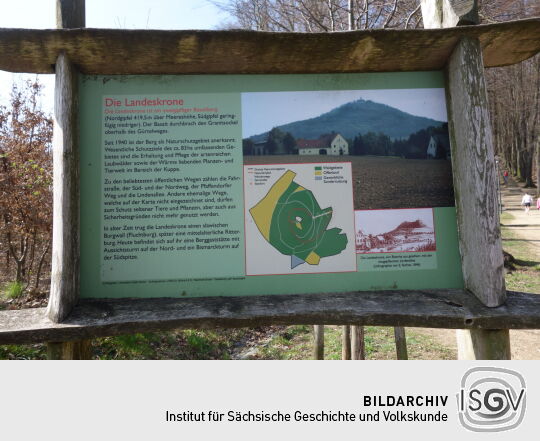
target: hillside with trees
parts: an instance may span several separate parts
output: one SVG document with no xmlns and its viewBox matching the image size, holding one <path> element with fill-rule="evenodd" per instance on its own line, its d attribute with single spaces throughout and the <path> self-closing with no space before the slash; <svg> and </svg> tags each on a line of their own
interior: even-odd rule
<svg viewBox="0 0 540 441">
<path fill-rule="evenodd" d="M 416 116 L 387 105 L 367 100 L 360 99 L 342 105 L 317 117 L 293 122 L 279 126 L 271 130 L 278 129 L 282 132 L 289 133 L 295 138 L 316 139 L 325 134 L 335 132 L 340 134 L 347 139 L 351 139 L 360 134 L 366 134 L 370 132 L 383 134 L 392 139 L 400 139 L 405 138 L 418 131 L 433 126 L 439 126 L 443 123 L 433 119 Z M 250 137 L 253 141 L 257 142 L 268 137 L 268 132 Z"/>
<path fill-rule="evenodd" d="M 393 140 L 388 136 L 383 133 L 368 132 L 367 134 L 359 134 L 355 136 L 350 145 L 352 144 L 351 155 L 398 156 L 410 159 L 425 159 L 427 149 L 431 136 L 436 135 L 440 135 L 448 137 L 448 125 L 445 123 L 439 126 L 423 129 L 411 134 L 408 138 Z M 437 157 L 441 159 L 447 156 L 441 152 Z"/>
</svg>

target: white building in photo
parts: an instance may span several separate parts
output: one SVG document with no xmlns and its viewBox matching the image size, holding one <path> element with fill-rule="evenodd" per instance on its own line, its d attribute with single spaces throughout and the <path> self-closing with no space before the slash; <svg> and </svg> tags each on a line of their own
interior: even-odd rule
<svg viewBox="0 0 540 441">
<path fill-rule="evenodd" d="M 338 133 L 333 133 L 331 134 L 323 135 L 317 139 L 297 139 L 296 141 L 299 155 L 329 155 L 334 156 L 347 155 L 349 154 L 348 143 L 343 136 Z"/>
<path fill-rule="evenodd" d="M 443 158 L 450 159 L 450 149 L 449 140 L 448 136 L 440 134 L 436 134 L 431 136 L 427 149 L 426 154 L 427 158 L 434 159 L 439 159 Z"/>
</svg>

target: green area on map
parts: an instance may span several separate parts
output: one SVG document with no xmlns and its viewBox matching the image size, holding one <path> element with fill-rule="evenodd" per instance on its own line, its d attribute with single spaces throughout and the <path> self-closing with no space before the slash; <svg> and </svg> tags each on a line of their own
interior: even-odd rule
<svg viewBox="0 0 540 441">
<path fill-rule="evenodd" d="M 295 173 L 288 170 L 275 183 L 264 198 L 252 208 L 250 212 L 259 230 L 265 239 L 277 250 L 284 255 L 291 256 L 291 269 L 306 262 L 311 265 L 319 265 L 321 258 L 339 254 L 344 250 L 347 244 L 347 236 L 338 228 L 327 229 L 332 217 L 333 211 L 331 207 L 322 209 L 311 191 L 294 182 Z"/>
</svg>

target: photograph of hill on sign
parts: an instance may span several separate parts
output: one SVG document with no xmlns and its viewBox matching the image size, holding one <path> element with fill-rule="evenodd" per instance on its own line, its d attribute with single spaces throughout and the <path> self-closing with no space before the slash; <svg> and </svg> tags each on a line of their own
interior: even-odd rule
<svg viewBox="0 0 540 441">
<path fill-rule="evenodd" d="M 351 163 L 354 194 L 354 206 L 355 210 L 454 206 L 454 199 L 445 96 L 443 88 L 413 89 L 353 90 L 242 93 L 242 129 L 244 164 L 314 163 L 347 161 Z"/>
</svg>

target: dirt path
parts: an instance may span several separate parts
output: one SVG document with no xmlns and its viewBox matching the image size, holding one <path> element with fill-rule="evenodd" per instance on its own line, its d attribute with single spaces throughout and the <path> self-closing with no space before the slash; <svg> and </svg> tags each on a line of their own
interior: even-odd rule
<svg viewBox="0 0 540 441">
<path fill-rule="evenodd" d="M 513 180 L 510 180 L 508 186 L 502 186 L 501 190 L 503 205 L 503 211 L 512 215 L 514 219 L 504 222 L 503 225 L 511 229 L 515 234 L 523 239 L 527 240 L 536 251 L 536 256 L 540 261 L 540 210 L 536 209 L 535 202 L 527 215 L 521 205 L 521 200 L 524 194 L 524 190 L 517 185 Z M 533 195 L 533 189 L 529 194 Z"/>
<path fill-rule="evenodd" d="M 535 261 L 540 261 L 540 210 L 537 210 L 534 203 L 527 215 L 521 205 L 521 200 L 525 191 L 517 185 L 513 180 L 510 180 L 507 186 L 502 186 L 501 190 L 503 205 L 503 211 L 509 213 L 513 216 L 512 220 L 506 221 L 502 224 L 510 229 L 519 237 L 527 241 L 535 252 Z M 512 359 L 540 359 L 540 330 L 510 331 Z"/>
<path fill-rule="evenodd" d="M 535 209 L 535 203 L 527 216 L 521 206 L 521 201 L 524 191 L 514 181 L 510 180 L 508 186 L 501 186 L 501 193 L 503 205 L 503 211 L 511 214 L 514 218 L 503 223 L 504 226 L 512 229 L 515 234 L 522 239 L 527 241 L 535 250 L 536 260 L 540 262 L 540 210 Z M 540 360 L 540 330 L 520 330 L 518 331 L 510 331 L 511 347 L 512 359 L 519 360 Z M 447 347 L 452 350 L 457 358 L 457 351 L 456 334 L 454 330 L 436 329 L 414 328 L 416 332 L 429 336 L 439 343 Z"/>
</svg>

